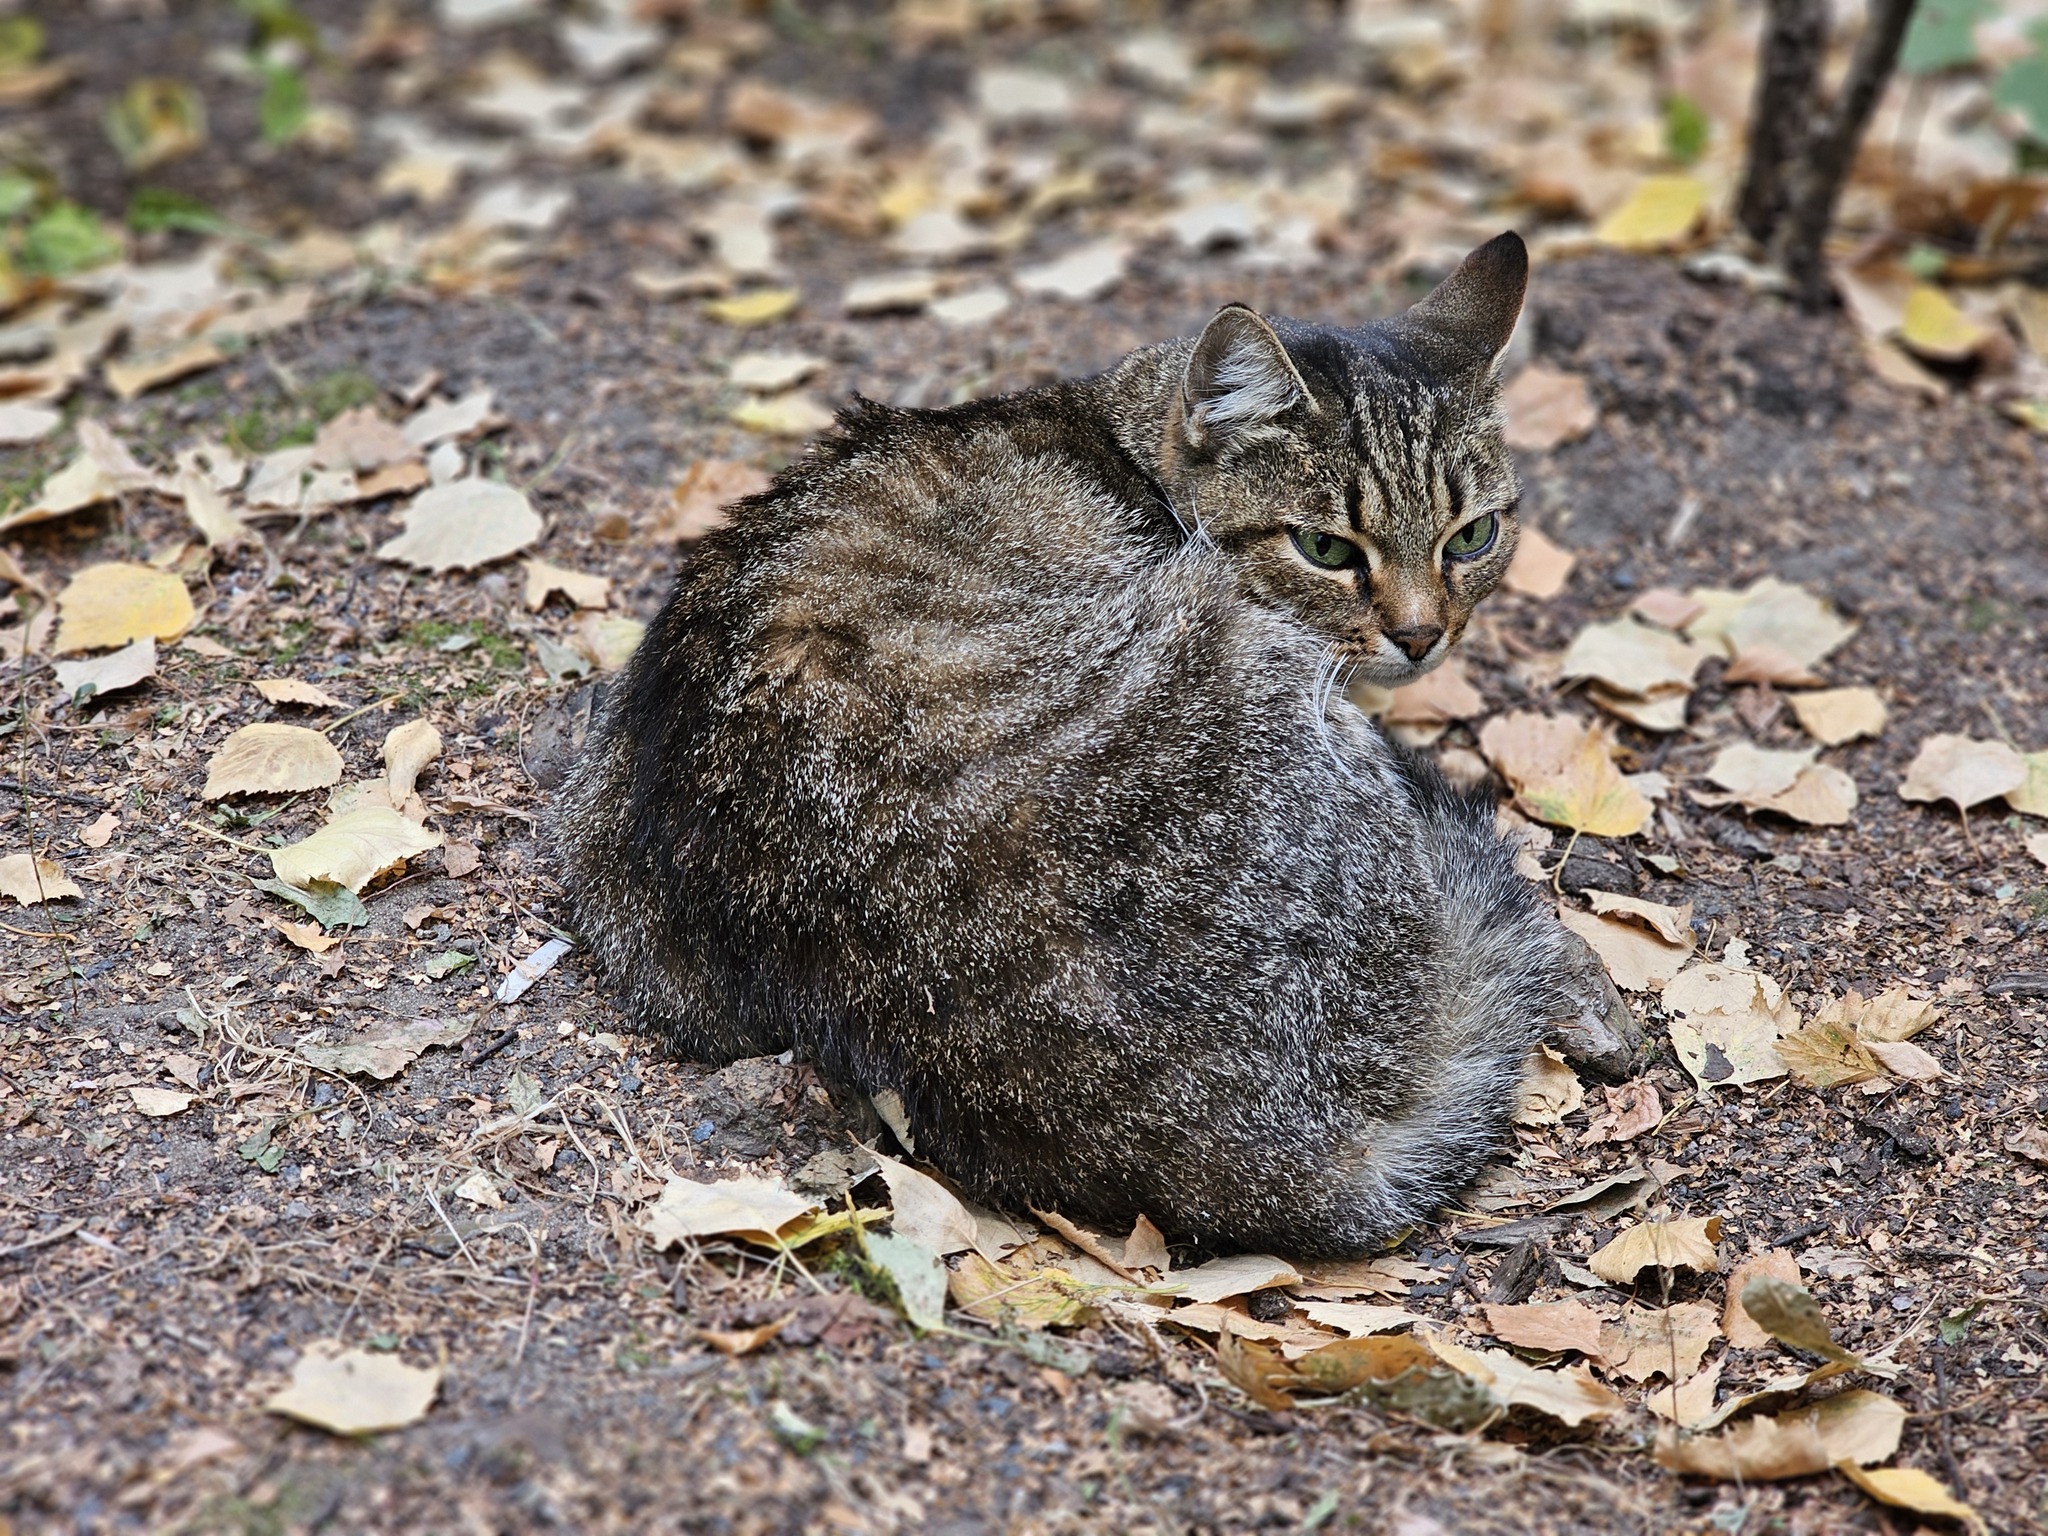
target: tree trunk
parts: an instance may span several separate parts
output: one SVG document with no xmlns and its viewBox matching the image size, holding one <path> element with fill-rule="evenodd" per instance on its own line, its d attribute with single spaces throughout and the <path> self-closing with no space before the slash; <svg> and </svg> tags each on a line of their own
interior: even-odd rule
<svg viewBox="0 0 2048 1536">
<path fill-rule="evenodd" d="M 1830 111 L 1820 101 L 1820 65 L 1825 52 L 1827 0 L 1769 0 L 1744 179 L 1736 213 L 1743 229 L 1767 248 L 1803 304 L 1817 308 L 1829 295 L 1822 247 L 1843 187 L 1877 103 L 1894 69 L 1917 0 L 1874 0 L 1838 97 Z"/>
</svg>

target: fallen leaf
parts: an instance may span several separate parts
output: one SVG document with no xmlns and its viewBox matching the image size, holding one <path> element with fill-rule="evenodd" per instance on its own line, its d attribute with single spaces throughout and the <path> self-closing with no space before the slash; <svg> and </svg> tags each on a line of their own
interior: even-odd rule
<svg viewBox="0 0 2048 1536">
<path fill-rule="evenodd" d="M 1593 888 L 1586 893 L 1597 914 L 1632 920 L 1648 928 L 1668 942 L 1691 948 L 1696 939 L 1691 926 L 1692 903 L 1677 907 Z"/>
<path fill-rule="evenodd" d="M 1609 1369 L 1640 1383 L 1660 1374 L 1672 1384 L 1690 1377 L 1698 1368 L 1706 1350 L 1722 1333 L 1715 1308 L 1693 1301 L 1662 1308 L 1626 1305 L 1619 1321 L 1603 1327 L 1599 1352 Z"/>
<path fill-rule="evenodd" d="M 1038 1331 L 1053 1327 L 1079 1326 L 1093 1315 L 1072 1277 L 1057 1267 L 1028 1270 L 982 1257 L 972 1250 L 956 1258 L 948 1279 L 949 1292 L 957 1307 L 983 1322 Z"/>
<path fill-rule="evenodd" d="M 1861 1038 L 1867 1041 L 1905 1041 L 1917 1035 L 1942 1018 L 1944 1012 L 1937 1004 L 1914 999 L 1904 984 L 1893 986 L 1866 1003 L 1853 989 L 1840 1000 L 1844 1018 L 1853 1024 Z"/>
<path fill-rule="evenodd" d="M 1657 990 L 1679 974 L 1693 953 L 1693 943 L 1674 944 L 1632 923 L 1615 918 L 1585 913 L 1569 907 L 1560 907 L 1559 916 L 1564 925 L 1582 937 L 1594 951 L 1618 988 L 1636 992 Z"/>
<path fill-rule="evenodd" d="M 697 538 L 729 521 L 727 509 L 731 503 L 765 492 L 770 486 L 770 477 L 751 465 L 730 460 L 706 459 L 693 464 L 678 481 L 655 530 L 658 537 L 675 540 Z"/>
<path fill-rule="evenodd" d="M 1519 1105 L 1514 1117 L 1514 1123 L 1527 1126 L 1560 1124 L 1566 1116 L 1578 1110 L 1584 1102 L 1584 1087 L 1563 1056 L 1548 1046 L 1539 1043 L 1528 1058 L 1519 1087 Z"/>
<path fill-rule="evenodd" d="M 1083 302 L 1105 297 L 1122 279 L 1133 248 L 1121 240 L 1105 240 L 1088 245 L 1049 262 L 1017 269 L 1012 276 L 1016 286 L 1023 293 Z"/>
<path fill-rule="evenodd" d="M 1602 1316 L 1580 1301 L 1512 1305 L 1488 1304 L 1483 1307 L 1489 1333 L 1514 1347 L 1552 1353 L 1573 1350 L 1590 1357 L 1599 1357 Z"/>
<path fill-rule="evenodd" d="M 2048 750 L 2022 754 L 2028 773 L 2027 781 L 2017 789 L 2005 792 L 2006 803 L 2012 810 L 2031 816 L 2048 818 Z"/>
<path fill-rule="evenodd" d="M 879 1154 L 872 1154 L 890 1191 L 893 1230 L 941 1257 L 978 1247 L 976 1220 L 959 1199 L 935 1179 L 903 1163 Z"/>
<path fill-rule="evenodd" d="M 58 661 L 53 663 L 52 669 L 59 687 L 67 698 L 76 698 L 82 689 L 90 688 L 95 698 L 135 685 L 156 675 L 157 666 L 156 639 L 146 634 L 118 650 L 96 657 L 74 662 Z"/>
<path fill-rule="evenodd" d="M 1825 746 L 1839 745 L 1859 737 L 1877 737 L 1882 731 L 1888 718 L 1885 704 L 1875 689 L 1858 686 L 1787 694 L 1785 698 L 1801 727 L 1810 737 Z"/>
<path fill-rule="evenodd" d="M 2028 782 L 2028 764 L 2019 752 L 2002 742 L 1976 740 L 1953 734 L 1938 734 L 1925 740 L 1907 770 L 1898 792 L 1901 798 L 1912 801 L 1948 800 L 1965 812 L 1976 805 L 2021 789 Z"/>
<path fill-rule="evenodd" d="M 1395 1331 L 1428 1320 L 1404 1308 L 1353 1302 L 1321 1302 L 1305 1301 L 1296 1303 L 1296 1310 L 1316 1324 L 1356 1337 Z"/>
<path fill-rule="evenodd" d="M 315 954 L 324 954 L 339 944 L 341 940 L 324 935 L 317 924 L 294 923 L 266 914 L 263 922 L 299 948 Z"/>
<path fill-rule="evenodd" d="M 816 435 L 831 428 L 835 419 L 833 414 L 806 394 L 792 393 L 767 399 L 749 400 L 735 407 L 730 413 L 730 420 L 748 430 L 775 436 L 798 438 Z"/>
<path fill-rule="evenodd" d="M 1939 1081 L 1949 1075 L 1932 1055 L 1920 1047 L 1909 1042 L 1869 1039 L 1864 1042 L 1866 1049 L 1891 1076 L 1919 1083 Z"/>
<path fill-rule="evenodd" d="M 1514 554 L 1502 583 L 1508 590 L 1539 599 L 1554 597 L 1563 590 L 1576 563 L 1576 556 L 1553 541 L 1537 529 L 1525 525 L 1521 530 Z"/>
<path fill-rule="evenodd" d="M 63 423 L 63 413 L 47 406 L 17 401 L 0 402 L 0 446 L 21 447 L 42 440 Z"/>
<path fill-rule="evenodd" d="M 491 1178 L 481 1170 L 475 1170 L 453 1187 L 451 1193 L 482 1209 L 502 1210 L 505 1204 L 504 1198 Z"/>
<path fill-rule="evenodd" d="M 78 835 L 79 843 L 93 849 L 105 848 L 121 825 L 118 815 L 111 810 L 103 813 L 85 828 L 81 829 Z"/>
<path fill-rule="evenodd" d="M 1937 362 L 1956 363 L 1966 361 L 1984 345 L 1990 334 L 1986 327 L 1966 315 L 1944 292 L 1927 283 L 1914 284 L 1908 295 L 1899 329 L 1899 341 L 1916 355 Z"/>
<path fill-rule="evenodd" d="M 201 336 L 184 339 L 146 352 L 134 353 L 118 361 L 110 361 L 103 365 L 102 375 L 110 391 L 120 400 L 130 400 L 155 387 L 212 367 L 225 360 L 227 354 L 212 337 Z"/>
<path fill-rule="evenodd" d="M 276 895 L 306 911 L 324 927 L 330 929 L 343 926 L 364 927 L 368 922 L 368 911 L 354 892 L 331 881 L 315 881 L 304 889 L 274 879 L 252 882 L 255 888 Z"/>
<path fill-rule="evenodd" d="M 1560 663 L 1560 676 L 1566 680 L 1592 678 L 1624 693 L 1648 696 L 1674 690 L 1690 690 L 1697 668 L 1713 653 L 1708 649 L 1627 615 L 1617 620 L 1585 626 L 1568 647 Z"/>
<path fill-rule="evenodd" d="M 1788 1249 L 1773 1248 L 1747 1255 L 1730 1271 L 1720 1324 L 1732 1347 L 1744 1349 L 1762 1348 L 1771 1341 L 1771 1334 L 1744 1310 L 1742 1300 L 1744 1289 L 1751 1280 L 1760 1277 L 1769 1277 L 1795 1285 L 1799 1284 L 1800 1274 L 1794 1255 Z"/>
<path fill-rule="evenodd" d="M 48 901 L 83 897 L 83 891 L 63 873 L 56 861 L 20 853 L 0 857 L 0 892 L 24 907 Z"/>
<path fill-rule="evenodd" d="M 759 393 L 772 394 L 790 389 L 802 383 L 827 366 L 827 359 L 814 354 L 795 352 L 750 352 L 737 355 L 728 366 L 727 381 L 736 387 Z"/>
<path fill-rule="evenodd" d="M 295 1365 L 289 1385 L 267 1401 L 266 1409 L 339 1435 L 360 1436 L 401 1428 L 422 1418 L 439 1391 L 441 1369 L 408 1366 L 392 1354 L 344 1348 L 330 1340 L 310 1343 Z"/>
<path fill-rule="evenodd" d="M 149 566 L 120 562 L 92 564 L 77 572 L 56 599 L 60 620 L 53 648 L 57 654 L 122 646 L 142 637 L 173 641 L 192 624 L 196 613 L 182 578 Z"/>
<path fill-rule="evenodd" d="M 318 1069 L 340 1074 L 363 1075 L 388 1081 L 432 1047 L 453 1047 L 468 1038 L 474 1025 L 467 1018 L 384 1020 L 353 1039 L 337 1043 L 301 1043 L 294 1048 L 300 1058 Z"/>
<path fill-rule="evenodd" d="M 441 838 L 396 811 L 384 807 L 366 806 L 333 818 L 303 840 L 271 851 L 269 860 L 279 881 L 304 889 L 322 880 L 355 892 L 403 860 L 441 845 Z"/>
<path fill-rule="evenodd" d="M 1745 741 L 1722 748 L 1705 771 L 1707 778 L 1746 802 L 1763 802 L 1788 790 L 1797 782 L 1800 772 L 1812 763 L 1817 749 L 1791 750 L 1761 749 Z"/>
<path fill-rule="evenodd" d="M 1007 310 L 1012 302 L 1008 293 L 999 287 L 983 286 L 932 301 L 929 307 L 930 314 L 944 324 L 957 327 L 985 324 Z"/>
<path fill-rule="evenodd" d="M 704 313 L 710 318 L 738 328 L 752 328 L 772 323 L 793 314 L 800 301 L 801 294 L 794 288 L 768 288 L 712 300 L 704 305 Z"/>
<path fill-rule="evenodd" d="M 345 702 L 312 683 L 297 679 L 254 679 L 253 686 L 270 703 L 299 705 L 324 708 L 340 707 Z"/>
<path fill-rule="evenodd" d="M 1602 1143 L 1625 1143 L 1656 1128 L 1664 1116 L 1661 1100 L 1654 1085 L 1645 1078 L 1616 1086 L 1603 1086 L 1604 1110 L 1590 1119 L 1587 1130 L 1580 1139 L 1582 1145 Z"/>
<path fill-rule="evenodd" d="M 1671 630 L 1684 630 L 1704 614 L 1705 608 L 1697 599 L 1667 587 L 1655 587 L 1642 592 L 1629 604 L 1629 611 L 1652 624 Z"/>
<path fill-rule="evenodd" d="M 1852 1026 L 1830 1017 L 1825 1009 L 1800 1028 L 1786 1034 L 1776 1042 L 1777 1055 L 1794 1078 L 1812 1087 L 1824 1090 L 1869 1080 L 1880 1076 L 1880 1067 Z"/>
<path fill-rule="evenodd" d="M 1706 1424 L 1715 1411 L 1715 1395 L 1726 1358 L 1725 1354 L 1675 1386 L 1667 1386 L 1645 1395 L 1643 1403 L 1649 1411 L 1686 1429 L 1698 1428 Z"/>
<path fill-rule="evenodd" d="M 847 316 L 856 317 L 895 313 L 913 313 L 923 309 L 939 296 L 939 284 L 932 273 L 909 271 L 858 277 L 848 285 L 841 299 L 841 309 Z"/>
<path fill-rule="evenodd" d="M 906 1320 L 921 1332 L 930 1332 L 943 1327 L 949 1272 L 933 1250 L 900 1233 L 869 1233 L 862 1240 L 869 1263 L 886 1275 Z"/>
<path fill-rule="evenodd" d="M 406 509 L 404 532 L 378 547 L 377 556 L 433 572 L 475 568 L 518 553 L 540 537 L 544 525 L 524 493 L 504 483 L 469 477 L 430 487 L 417 495 Z"/>
<path fill-rule="evenodd" d="M 1706 214 L 1710 194 L 1705 182 L 1687 174 L 1648 176 L 1638 183 L 1624 202 L 1605 217 L 1595 229 L 1594 238 L 1604 244 L 1625 250 L 1646 251 L 1670 248 L 1688 242 Z"/>
<path fill-rule="evenodd" d="M 167 1117 L 182 1113 L 196 1100 L 197 1094 L 152 1086 L 132 1086 L 127 1090 L 137 1110 L 144 1115 L 154 1117 Z"/>
<path fill-rule="evenodd" d="M 656 1202 L 643 1213 L 639 1226 L 659 1252 L 678 1243 L 706 1237 L 731 1236 L 766 1246 L 775 1246 L 777 1234 L 817 1209 L 816 1202 L 796 1194 L 778 1180 L 747 1177 L 704 1184 L 670 1174 Z"/>
<path fill-rule="evenodd" d="M 1734 663 L 1763 655 L 1775 665 L 1748 680 L 1794 683 L 1811 679 L 1811 670 L 1854 633 L 1856 625 L 1840 618 L 1826 602 L 1802 588 L 1767 575 L 1741 591 L 1697 588 L 1689 596 L 1702 607 L 1702 614 L 1684 627 L 1692 640 L 1719 642 Z"/>
<path fill-rule="evenodd" d="M 1620 1413 L 1625 1405 L 1619 1397 L 1594 1379 L 1584 1366 L 1548 1370 L 1532 1366 L 1501 1350 L 1467 1350 L 1434 1333 L 1423 1335 L 1429 1349 L 1465 1376 L 1484 1385 L 1503 1407 L 1528 1407 L 1570 1426 Z"/>
<path fill-rule="evenodd" d="M 1858 1389 L 1839 1394 L 1812 1405 L 1775 1415 L 1749 1418 L 1718 1434 L 1683 1436 L 1669 1429 L 1660 1431 L 1654 1453 L 1657 1464 L 1675 1472 L 1725 1481 L 1771 1481 L 1811 1475 L 1846 1461 L 1864 1465 L 1882 1461 L 1896 1453 L 1906 1416 L 1903 1406 L 1877 1393 Z"/>
<path fill-rule="evenodd" d="M 489 387 L 478 387 L 456 400 L 437 398 L 429 401 L 404 423 L 401 430 L 407 442 L 417 449 L 425 449 L 445 440 L 462 440 L 482 432 L 497 421 L 494 405 L 494 393 Z"/>
<path fill-rule="evenodd" d="M 2003 1144 L 2006 1150 L 2034 1162 L 2048 1164 L 2048 1125 L 2036 1123 L 2019 1127 L 2008 1133 Z"/>
<path fill-rule="evenodd" d="M 1535 818 L 1595 836 L 1628 836 L 1640 830 L 1648 822 L 1652 804 L 1614 767 L 1606 738 L 1597 729 L 1567 718 L 1523 713 L 1492 717 L 1480 731 L 1480 744 L 1487 757 L 1516 790 L 1518 802 Z"/>
<path fill-rule="evenodd" d="M 1390 725 L 1439 726 L 1475 717 L 1485 711 L 1484 699 L 1469 681 L 1458 658 L 1452 657 L 1416 681 L 1394 690 L 1382 718 Z"/>
<path fill-rule="evenodd" d="M 1926 1472 L 1914 1468 L 1892 1467 L 1862 1468 L 1853 1460 L 1846 1459 L 1836 1464 L 1836 1470 L 1869 1495 L 1884 1504 L 1921 1514 L 1960 1521 L 1974 1532 L 1988 1533 L 1989 1525 L 1971 1505 L 1956 1498 L 1946 1486 Z"/>
<path fill-rule="evenodd" d="M 382 757 L 386 771 L 387 798 L 392 807 L 402 807 L 411 795 L 420 772 L 440 755 L 443 743 L 438 729 L 428 720 L 417 719 L 400 724 L 388 732 L 382 746 Z"/>
<path fill-rule="evenodd" d="M 773 1322 L 749 1329 L 737 1330 L 698 1329 L 693 1336 L 729 1358 L 745 1356 L 759 1349 L 779 1335 L 798 1315 L 794 1310 Z"/>
<path fill-rule="evenodd" d="M 1146 1216 L 1140 1214 L 1134 1223 L 1132 1231 L 1124 1245 L 1124 1262 L 1129 1268 L 1154 1270 L 1163 1275 L 1171 1270 L 1170 1254 L 1162 1233 Z"/>
<path fill-rule="evenodd" d="M 1682 1063 L 1701 1087 L 1736 1086 L 1784 1075 L 1786 1070 L 1775 1049 L 1778 1037 L 1799 1027 L 1799 1014 L 1774 979 L 1752 970 L 1720 964 L 1695 964 L 1666 984 L 1660 997 L 1670 1018 L 1669 1033 Z"/>
<path fill-rule="evenodd" d="M 560 592 L 579 608 L 603 608 L 609 605 L 609 577 L 571 570 L 531 556 L 522 562 L 525 580 L 524 601 L 528 610 L 536 612 L 543 608 L 552 593 Z"/>
<path fill-rule="evenodd" d="M 1587 1266 L 1599 1277 L 1617 1285 L 1628 1285 L 1645 1267 L 1685 1268 L 1712 1273 L 1720 1268 L 1716 1246 L 1722 1224 L 1719 1217 L 1641 1223 L 1622 1231 L 1592 1255 Z"/>
<path fill-rule="evenodd" d="M 1501 394 L 1501 406 L 1506 418 L 1505 441 L 1512 448 L 1539 453 L 1582 439 L 1598 423 L 1599 411 L 1592 401 L 1585 378 L 1538 362 L 1524 367 Z"/>
<path fill-rule="evenodd" d="M 1285 1261 L 1266 1255 L 1246 1254 L 1215 1259 L 1190 1270 L 1176 1272 L 1172 1278 L 1181 1298 L 1195 1302 L 1220 1302 L 1231 1297 L 1247 1295 L 1255 1291 L 1295 1284 L 1301 1280 L 1300 1273 Z"/>
<path fill-rule="evenodd" d="M 274 722 L 263 722 L 243 727 L 230 734 L 210 759 L 202 799 L 212 800 L 244 793 L 294 793 L 338 784 L 346 767 L 339 753 L 323 734 L 308 728 Z"/>
<path fill-rule="evenodd" d="M 382 418 L 373 407 L 365 405 L 341 413 L 321 427 L 313 443 L 312 462 L 318 467 L 369 472 L 419 459 L 422 445 L 414 441 L 402 428 Z"/>
</svg>

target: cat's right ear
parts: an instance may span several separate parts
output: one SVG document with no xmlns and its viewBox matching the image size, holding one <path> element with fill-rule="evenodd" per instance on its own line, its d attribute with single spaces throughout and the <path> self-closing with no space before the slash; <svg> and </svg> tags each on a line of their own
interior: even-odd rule
<svg viewBox="0 0 2048 1536">
<path fill-rule="evenodd" d="M 1275 331 L 1249 306 L 1232 304 L 1219 311 L 1199 336 L 1187 366 L 1182 389 L 1182 432 L 1190 448 L 1202 448 L 1231 433 L 1270 420 L 1312 397 Z"/>
<path fill-rule="evenodd" d="M 1519 235 L 1509 230 L 1477 248 L 1426 297 L 1397 319 L 1400 326 L 1428 337 L 1445 363 L 1458 367 L 1490 366 L 1497 362 L 1513 336 L 1526 295 L 1529 266 L 1527 247 Z"/>
</svg>

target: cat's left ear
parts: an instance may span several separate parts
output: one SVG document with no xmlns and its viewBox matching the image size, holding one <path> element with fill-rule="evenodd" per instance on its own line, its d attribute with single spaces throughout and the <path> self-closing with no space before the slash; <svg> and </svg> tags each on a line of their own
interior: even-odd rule
<svg viewBox="0 0 2048 1536">
<path fill-rule="evenodd" d="M 1495 365 L 1513 336 L 1526 294 L 1529 266 L 1527 248 L 1519 235 L 1509 230 L 1471 252 L 1454 272 L 1401 318 L 1405 327 L 1420 332 L 1452 355 L 1444 360 L 1470 367 Z"/>
<path fill-rule="evenodd" d="M 1298 404 L 1314 402 L 1303 379 L 1271 326 L 1249 307 L 1234 303 L 1219 311 L 1202 332 L 1190 357 L 1183 382 L 1182 429 L 1189 446 L 1200 448 L 1234 431 L 1271 420 Z"/>
</svg>

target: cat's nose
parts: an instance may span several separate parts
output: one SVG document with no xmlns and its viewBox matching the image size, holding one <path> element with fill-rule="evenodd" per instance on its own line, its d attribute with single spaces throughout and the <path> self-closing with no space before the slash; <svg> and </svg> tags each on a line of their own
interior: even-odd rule
<svg viewBox="0 0 2048 1536">
<path fill-rule="evenodd" d="M 1406 627 L 1386 629 L 1383 633 L 1412 660 L 1420 661 L 1442 636 L 1444 632 L 1442 625 L 1415 625 Z"/>
</svg>

